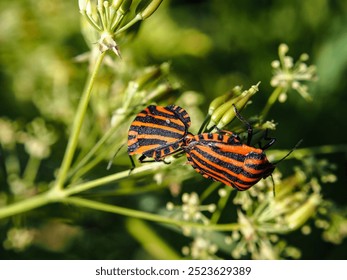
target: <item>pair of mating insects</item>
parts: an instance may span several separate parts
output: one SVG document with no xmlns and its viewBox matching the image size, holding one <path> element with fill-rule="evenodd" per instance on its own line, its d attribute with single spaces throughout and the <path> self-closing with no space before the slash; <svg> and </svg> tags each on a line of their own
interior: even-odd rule
<svg viewBox="0 0 347 280">
<path fill-rule="evenodd" d="M 191 121 L 187 112 L 181 107 L 174 105 L 164 107 L 160 106 L 150 105 L 138 114 L 131 125 L 128 134 L 128 153 L 130 157 L 136 154 L 141 154 L 139 161 L 144 162 L 146 158 L 151 158 L 157 161 L 164 161 L 165 157 L 184 151 L 186 154 L 188 161 L 196 171 L 206 178 L 212 179 L 233 187 L 239 190 L 247 190 L 263 178 L 270 176 L 275 169 L 276 163 L 270 163 L 265 155 L 264 150 L 268 148 L 275 142 L 275 138 L 267 138 L 266 133 L 263 138 L 269 142 L 264 146 L 257 148 L 250 146 L 253 134 L 253 130 L 251 126 L 239 113 L 236 107 L 233 105 L 234 110 L 237 118 L 247 126 L 248 137 L 247 138 L 247 144 L 242 143 L 238 135 L 228 131 L 220 130 L 216 133 L 203 133 L 194 135 L 188 131 Z M 289 153 L 284 157 L 288 157 Z"/>
</svg>

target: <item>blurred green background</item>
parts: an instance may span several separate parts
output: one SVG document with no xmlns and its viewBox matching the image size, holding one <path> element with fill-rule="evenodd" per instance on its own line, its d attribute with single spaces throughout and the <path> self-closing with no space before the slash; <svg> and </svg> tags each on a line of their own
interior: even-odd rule
<svg viewBox="0 0 347 280">
<path fill-rule="evenodd" d="M 319 80 L 309 86 L 313 102 L 308 103 L 295 92 L 289 92 L 287 103 L 277 103 L 270 112 L 268 119 L 273 119 L 279 124 L 275 132 L 277 140 L 275 148 L 291 149 L 299 139 L 304 138 L 303 147 L 309 147 L 347 143 L 346 123 L 347 89 L 347 0 L 331 0 L 243 1 L 173 0 L 164 2 L 153 16 L 145 21 L 136 37 L 130 41 L 121 41 L 120 47 L 125 57 L 131 52 L 136 64 L 142 67 L 167 61 L 171 62 L 173 75 L 181 81 L 183 89 L 201 92 L 204 97 L 200 107 L 205 113 L 212 98 L 226 92 L 236 85 L 242 85 L 247 88 L 261 80 L 260 91 L 253 99 L 253 105 L 245 109 L 245 117 L 257 114 L 264 106 L 273 89 L 270 85 L 272 60 L 277 59 L 278 44 L 285 43 L 289 46 L 289 55 L 296 60 L 304 51 L 310 55 L 309 63 L 317 66 Z M 54 87 L 56 97 L 62 91 L 68 91 L 72 100 L 77 102 L 86 76 L 85 66 L 74 62 L 73 58 L 89 50 L 81 34 L 80 21 L 77 1 L 16 0 L 18 1 L 0 1 L 0 116 L 26 123 L 41 114 L 39 109 L 43 96 Z M 25 250 L 7 250 L 0 246 L 1 259 L 135 259 L 151 258 L 130 234 L 127 220 L 123 217 L 60 205 L 53 205 L 33 212 L 26 222 L 40 229 L 41 241 Z M 347 240 L 338 246 L 322 241 L 318 230 L 307 236 L 298 233 L 288 236 L 289 243 L 302 249 L 302 259 L 347 259 Z M 344 154 L 333 154 L 325 157 L 337 165 L 336 173 L 338 181 L 323 188 L 325 197 L 334 200 L 338 205 L 346 206 L 347 160 Z M 164 190 L 156 194 L 140 197 L 121 197 L 115 204 L 134 207 L 148 211 L 165 206 L 170 194 Z M 46 180 L 61 161 L 60 150 L 65 148 L 65 139 L 55 145 L 52 156 L 41 170 L 40 176 Z M 189 241 L 159 225 L 152 224 L 153 228 L 167 238 L 169 244 L 177 249 Z M 0 243 L 6 240 L 10 224 L 9 220 L 0 222 Z M 62 115 L 67 119 L 72 118 L 65 110 L 62 102 Z M 2 180 L 0 188 L 7 188 Z"/>
</svg>

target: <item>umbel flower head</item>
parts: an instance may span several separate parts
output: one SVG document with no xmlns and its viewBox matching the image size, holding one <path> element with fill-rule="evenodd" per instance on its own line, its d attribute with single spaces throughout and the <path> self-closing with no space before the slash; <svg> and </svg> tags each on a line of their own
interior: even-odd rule
<svg viewBox="0 0 347 280">
<path fill-rule="evenodd" d="M 289 49 L 286 44 L 281 44 L 278 51 L 279 55 L 279 60 L 274 60 L 271 64 L 273 71 L 273 76 L 271 80 L 271 86 L 275 87 L 279 87 L 283 90 L 279 97 L 279 102 L 284 102 L 287 97 L 287 93 L 290 88 L 298 92 L 305 100 L 310 101 L 312 100 L 311 96 L 309 95 L 307 86 L 302 82 L 314 81 L 317 79 L 316 74 L 316 67 L 313 65 L 308 66 L 305 62 L 308 60 L 309 56 L 305 53 L 300 56 L 298 61 L 294 63 L 293 58 L 286 55 Z"/>
<path fill-rule="evenodd" d="M 83 23 L 86 30 L 85 35 L 86 39 L 92 43 L 97 42 L 100 51 L 103 52 L 109 50 L 113 51 L 116 55 L 120 56 L 120 51 L 115 39 L 116 36 L 125 31 L 135 24 L 150 17 L 154 13 L 163 0 L 148 0 L 140 1 L 135 10 L 135 15 L 128 20 L 133 0 L 79 0 L 79 8 L 83 18 Z M 128 22 L 124 22 L 126 18 Z"/>
</svg>

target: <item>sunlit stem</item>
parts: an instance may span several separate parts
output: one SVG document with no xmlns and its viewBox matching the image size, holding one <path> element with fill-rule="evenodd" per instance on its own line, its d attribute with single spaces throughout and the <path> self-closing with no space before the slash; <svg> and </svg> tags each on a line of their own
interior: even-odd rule
<svg viewBox="0 0 347 280">
<path fill-rule="evenodd" d="M 63 188 L 63 185 L 65 182 L 69 168 L 70 168 L 72 161 L 78 142 L 78 140 L 83 122 L 87 109 L 92 89 L 98 72 L 105 56 L 105 52 L 99 54 L 97 58 L 93 69 L 89 75 L 86 86 L 81 97 L 77 110 L 74 121 L 73 122 L 72 129 L 66 150 L 64 156 L 62 164 L 56 181 L 55 188 Z"/>
<path fill-rule="evenodd" d="M 266 119 L 266 117 L 269 111 L 274 104 L 277 100 L 282 92 L 283 92 L 283 88 L 281 87 L 277 87 L 272 93 L 267 102 L 262 112 L 261 113 L 261 117 L 264 119 Z"/>
<path fill-rule="evenodd" d="M 169 224 L 182 227 L 183 226 L 197 228 L 203 228 L 204 230 L 225 231 L 231 231 L 240 229 L 240 224 L 230 224 L 208 225 L 178 220 L 171 218 L 159 215 L 127 208 L 116 206 L 94 201 L 76 197 L 69 197 L 62 200 L 66 203 L 69 203 L 74 205 L 79 206 L 90 208 L 94 210 L 98 210 L 112 213 L 126 216 L 136 218 L 142 219 L 154 222 L 161 223 Z"/>
<path fill-rule="evenodd" d="M 30 156 L 23 175 L 23 180 L 28 183 L 31 184 L 34 182 L 41 162 L 41 160 L 35 157 L 31 156 Z"/>
</svg>

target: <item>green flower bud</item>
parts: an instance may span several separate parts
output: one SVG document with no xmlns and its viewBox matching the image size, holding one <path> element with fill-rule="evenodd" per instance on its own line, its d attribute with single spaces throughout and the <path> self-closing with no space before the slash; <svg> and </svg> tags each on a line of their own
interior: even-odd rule
<svg viewBox="0 0 347 280">
<path fill-rule="evenodd" d="M 87 9 L 88 4 L 90 4 L 88 0 L 78 0 L 78 3 L 80 12 L 85 12 Z"/>
<path fill-rule="evenodd" d="M 124 1 L 125 0 L 114 0 L 113 2 L 112 0 L 112 4 L 111 6 L 114 11 L 117 11 L 121 6 Z"/>
<path fill-rule="evenodd" d="M 215 110 L 211 116 L 211 120 L 207 128 L 209 129 L 216 125 L 220 129 L 224 128 L 224 127 L 232 121 L 236 116 L 235 112 L 233 108 L 234 104 L 238 110 L 241 110 L 247 103 L 254 94 L 258 91 L 258 87 L 259 83 L 258 84 L 253 86 L 248 90 L 244 91 L 241 95 L 235 97 L 221 105 L 217 108 Z"/>
<path fill-rule="evenodd" d="M 159 85 L 153 90 L 147 93 L 143 100 L 144 100 L 144 103 L 148 103 L 146 102 L 154 100 L 157 102 L 160 101 L 164 99 L 169 95 L 174 95 L 172 94 L 178 93 L 178 89 L 180 88 L 179 84 L 169 85 L 171 84 L 164 83 L 166 84 L 161 84 Z"/>
<path fill-rule="evenodd" d="M 322 199 L 320 195 L 316 194 L 312 194 L 308 200 L 302 205 L 290 214 L 286 215 L 285 217 L 285 221 L 288 226 L 290 230 L 295 230 L 299 228 L 305 224 L 309 218 L 313 216 L 315 213 L 318 205 L 321 203 Z"/>
<path fill-rule="evenodd" d="M 210 122 L 207 127 L 207 129 L 209 129 L 218 124 L 223 115 L 232 108 L 232 104 L 236 103 L 235 102 L 236 98 L 234 98 L 232 99 L 218 107 L 211 116 L 211 118 Z"/>
<path fill-rule="evenodd" d="M 239 97 L 237 97 L 234 104 L 239 111 L 241 111 L 245 106 L 250 99 L 258 90 L 258 84 L 254 86 L 253 86 L 248 90 L 244 91 Z M 228 124 L 236 117 L 236 113 L 234 109 L 230 110 L 228 110 L 222 117 L 216 126 L 220 129 L 224 128 L 227 124 Z"/>
<path fill-rule="evenodd" d="M 132 3 L 132 0 L 123 0 L 125 1 L 120 1 L 122 2 L 119 8 L 119 12 L 123 15 L 125 15 L 129 10 Z"/>
<path fill-rule="evenodd" d="M 226 94 L 225 94 L 214 99 L 210 104 L 208 112 L 209 115 L 212 115 L 217 108 L 223 104 L 229 99 L 238 95 L 241 94 L 240 90 L 242 89 L 238 86 L 236 86 L 236 87 Z"/>
<path fill-rule="evenodd" d="M 141 19 L 142 20 L 146 19 L 152 15 L 157 9 L 160 5 L 163 0 L 142 0 L 138 5 L 136 9 L 136 13 Z"/>
<path fill-rule="evenodd" d="M 163 63 L 159 66 L 153 66 L 146 68 L 144 74 L 137 78 L 135 81 L 139 89 L 144 87 L 148 84 L 154 81 L 163 75 L 166 75 L 169 71 L 170 66 L 169 63 Z"/>
</svg>

